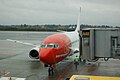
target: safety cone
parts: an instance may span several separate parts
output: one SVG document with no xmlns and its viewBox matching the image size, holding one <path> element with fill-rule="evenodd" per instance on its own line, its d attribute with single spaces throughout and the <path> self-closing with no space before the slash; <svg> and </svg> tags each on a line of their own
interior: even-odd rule
<svg viewBox="0 0 120 80">
<path fill-rule="evenodd" d="M 4 70 L 4 76 L 6 74 L 6 70 Z"/>
<path fill-rule="evenodd" d="M 0 72 L 0 77 L 2 74 L 0 70 Z"/>
<path fill-rule="evenodd" d="M 10 80 L 12 80 L 11 76 L 9 79 Z"/>
</svg>

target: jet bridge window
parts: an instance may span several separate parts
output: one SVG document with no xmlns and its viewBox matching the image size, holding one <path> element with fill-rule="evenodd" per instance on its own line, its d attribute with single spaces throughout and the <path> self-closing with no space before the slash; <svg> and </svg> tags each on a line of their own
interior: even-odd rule
<svg viewBox="0 0 120 80">
<path fill-rule="evenodd" d="M 83 38 L 83 42 L 85 46 L 89 46 L 89 38 Z"/>
<path fill-rule="evenodd" d="M 51 43 L 49 44 L 41 44 L 41 47 L 44 48 L 58 48 L 59 47 L 58 44 Z"/>
</svg>

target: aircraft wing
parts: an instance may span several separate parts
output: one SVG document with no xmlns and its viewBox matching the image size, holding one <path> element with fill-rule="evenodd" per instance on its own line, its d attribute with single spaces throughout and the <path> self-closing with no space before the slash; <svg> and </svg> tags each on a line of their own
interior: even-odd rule
<svg viewBox="0 0 120 80">
<path fill-rule="evenodd" d="M 58 30 L 56 31 L 61 32 L 66 32 L 68 31 Z"/>
<path fill-rule="evenodd" d="M 30 46 L 38 47 L 38 45 L 33 44 L 20 41 L 11 39 L 7 39 L 5 40 L 9 41 L 22 44 Z"/>
</svg>

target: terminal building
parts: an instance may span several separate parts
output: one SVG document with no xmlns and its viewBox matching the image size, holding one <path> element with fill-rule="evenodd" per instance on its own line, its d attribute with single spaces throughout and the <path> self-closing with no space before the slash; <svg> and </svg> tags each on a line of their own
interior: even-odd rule
<svg viewBox="0 0 120 80">
<path fill-rule="evenodd" d="M 116 28 L 86 28 L 88 29 L 83 29 L 79 32 L 80 40 L 80 58 L 84 60 L 91 61 L 96 61 L 100 58 L 104 58 L 105 61 L 109 60 L 109 58 L 120 59 L 120 29 Z"/>
</svg>

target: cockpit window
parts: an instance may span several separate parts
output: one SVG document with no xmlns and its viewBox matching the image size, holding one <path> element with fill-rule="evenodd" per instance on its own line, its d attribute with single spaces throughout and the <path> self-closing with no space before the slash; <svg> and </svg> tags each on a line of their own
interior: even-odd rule
<svg viewBox="0 0 120 80">
<path fill-rule="evenodd" d="M 58 48 L 58 45 L 56 44 L 55 43 L 54 48 Z"/>
<path fill-rule="evenodd" d="M 58 44 L 51 43 L 49 44 L 43 44 L 42 42 L 41 47 L 44 48 L 58 48 L 59 47 Z"/>
<path fill-rule="evenodd" d="M 45 44 L 41 44 L 41 47 L 46 47 L 46 45 Z"/>
</svg>

